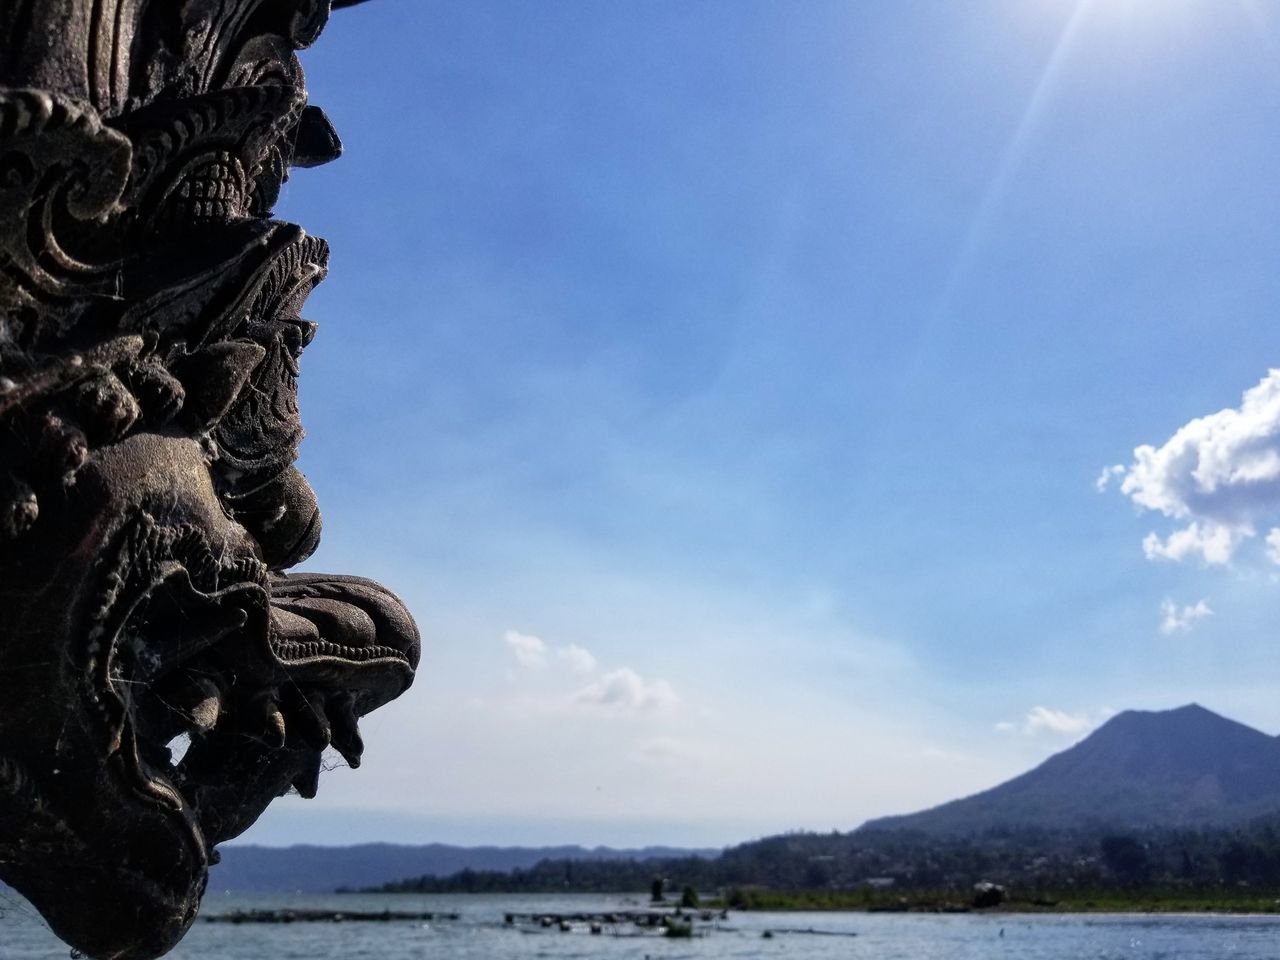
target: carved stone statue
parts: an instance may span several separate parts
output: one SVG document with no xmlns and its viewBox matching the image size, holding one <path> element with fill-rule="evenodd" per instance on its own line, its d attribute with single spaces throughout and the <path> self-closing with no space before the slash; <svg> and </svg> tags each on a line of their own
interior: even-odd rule
<svg viewBox="0 0 1280 960">
<path fill-rule="evenodd" d="M 314 552 L 321 522 L 313 492 L 293 464 L 302 434 L 295 396 L 300 356 L 316 330 L 299 312 L 328 265 L 325 243 L 269 215 L 288 171 L 333 160 L 341 146 L 325 114 L 308 103 L 295 51 L 313 42 L 329 16 L 329 0 L 0 0 L 0 878 L 27 896 L 65 941 L 95 959 L 161 956 L 180 939 L 194 918 L 217 843 L 240 834 L 280 794 L 315 795 L 322 751 L 330 743 L 355 767 L 363 751 L 356 720 L 408 688 L 419 656 L 418 632 L 403 604 L 378 584 L 356 577 L 285 573 Z"/>
</svg>

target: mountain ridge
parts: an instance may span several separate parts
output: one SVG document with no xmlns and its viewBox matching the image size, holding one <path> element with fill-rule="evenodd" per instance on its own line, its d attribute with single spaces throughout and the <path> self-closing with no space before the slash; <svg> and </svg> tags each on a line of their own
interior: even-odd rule
<svg viewBox="0 0 1280 960">
<path fill-rule="evenodd" d="M 1031 769 L 989 789 L 918 812 L 869 820 L 855 831 L 908 831 L 926 835 L 959 837 L 1022 829 L 1104 833 L 1146 828 L 1243 826 L 1262 817 L 1280 817 L 1280 740 L 1194 703 L 1164 711 L 1127 710 L 1117 714 L 1077 743 L 1053 755 Z M 222 847 L 223 862 L 211 872 L 210 891 L 246 892 L 296 890 L 309 892 L 378 886 L 396 878 L 448 877 L 465 870 L 499 872 L 530 869 L 541 861 L 673 860 L 685 857 L 717 858 L 721 850 L 660 847 L 625 849 L 571 845 L 540 847 L 458 847 L 440 843 L 414 846 L 370 842 L 341 848 L 309 845 L 280 848 L 240 845 Z M 738 844 L 727 852 L 748 858 L 753 850 L 791 842 L 786 835 Z"/>
<path fill-rule="evenodd" d="M 1022 774 L 986 790 L 915 813 L 878 818 L 864 823 L 859 830 L 916 830 L 928 833 L 970 833 L 1001 827 L 1057 829 L 1131 828 L 1153 826 L 1226 826 L 1280 811 L 1280 740 L 1193 703 L 1165 711 L 1126 710 L 1114 716 L 1087 737 Z"/>
<path fill-rule="evenodd" d="M 260 892 L 332 892 L 336 887 L 357 888 L 372 886 L 405 876 L 445 876 L 463 870 L 502 870 L 526 869 L 545 859 L 602 860 L 651 860 L 692 856 L 713 857 L 722 852 L 718 849 L 689 849 L 661 846 L 627 849 L 570 845 L 540 847 L 456 846 L 441 843 L 408 845 L 381 842 L 338 846 L 304 844 L 282 847 L 241 844 L 220 846 L 221 862 L 210 870 L 209 892 L 255 893 Z"/>
</svg>

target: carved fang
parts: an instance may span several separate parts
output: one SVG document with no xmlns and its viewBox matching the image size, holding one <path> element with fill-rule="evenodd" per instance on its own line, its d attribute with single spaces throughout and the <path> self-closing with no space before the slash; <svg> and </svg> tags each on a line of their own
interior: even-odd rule
<svg viewBox="0 0 1280 960">
<path fill-rule="evenodd" d="M 333 745 L 343 757 L 350 767 L 354 769 L 360 766 L 364 745 L 358 730 L 358 719 L 355 713 L 353 699 L 344 693 L 330 700 L 328 713 L 332 729 L 332 739 Z"/>
<path fill-rule="evenodd" d="M 318 782 L 321 765 L 321 754 L 317 751 L 306 759 L 304 768 L 293 781 L 292 785 L 304 799 L 313 799 L 318 791 Z"/>
</svg>

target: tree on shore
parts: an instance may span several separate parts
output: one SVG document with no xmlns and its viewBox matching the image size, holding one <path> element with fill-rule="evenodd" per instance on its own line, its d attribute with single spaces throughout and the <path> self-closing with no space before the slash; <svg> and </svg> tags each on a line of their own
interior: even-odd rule
<svg viewBox="0 0 1280 960">
<path fill-rule="evenodd" d="M 664 881 L 662 877 L 655 876 L 651 883 L 651 901 L 655 903 L 662 902 L 664 898 Z"/>
</svg>

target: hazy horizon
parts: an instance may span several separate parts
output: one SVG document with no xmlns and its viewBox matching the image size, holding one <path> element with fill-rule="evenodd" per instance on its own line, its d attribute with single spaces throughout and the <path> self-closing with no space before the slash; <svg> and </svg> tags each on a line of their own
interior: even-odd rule
<svg viewBox="0 0 1280 960">
<path fill-rule="evenodd" d="M 364 766 L 324 774 L 316 801 L 279 800 L 241 843 L 360 842 L 719 846 L 790 829 L 843 830 L 991 787 L 1074 742 L 1118 710 L 1171 708 L 1192 701 L 1268 732 L 1279 731 L 1280 377 L 1274 320 L 1280 303 L 1280 10 L 1247 0 L 984 0 L 969 4 L 653 0 L 647 4 L 378 1 L 339 12 L 304 60 L 312 99 L 331 115 L 348 149 L 337 164 L 293 173 L 278 212 L 332 243 L 332 272 L 305 311 L 321 328 L 302 365 L 303 468 L 320 495 L 326 532 L 310 570 L 358 570 L 395 588 L 420 620 L 425 656 L 415 688 L 364 721 Z"/>
<path fill-rule="evenodd" d="M 362 817 L 358 810 L 341 811 L 323 810 L 293 798 L 277 802 L 289 808 L 278 812 L 266 839 L 240 838 L 231 843 L 279 848 L 293 845 L 344 846 L 361 843 L 388 843 L 406 845 L 427 845 L 435 843 L 465 847 L 546 847 L 565 846 L 626 848 L 679 847 L 690 849 L 719 849 L 789 832 L 848 832 L 864 824 L 837 825 L 790 824 L 755 833 L 733 834 L 734 823 L 608 822 L 604 823 L 580 820 L 495 821 L 486 818 L 445 820 L 415 813 L 380 814 L 372 828 L 362 825 L 368 835 L 357 841 L 334 840 L 349 830 L 349 820 Z M 1203 705 L 1191 703 L 1156 712 L 1174 714 Z M 915 808 L 890 811 L 887 815 L 906 815 L 922 812 Z M 974 794 L 945 796 L 938 802 L 945 804 Z M 976 794 L 1001 785 L 993 782 L 977 789 Z M 1216 714 L 1233 725 L 1240 722 L 1229 715 Z M 1278 736 L 1264 731 L 1256 731 L 1266 736 Z M 1029 772 L 1021 769 L 1014 776 Z"/>
</svg>

